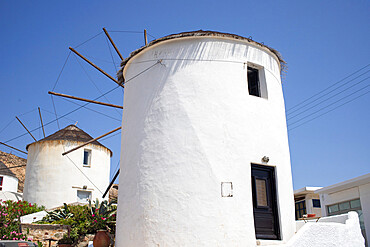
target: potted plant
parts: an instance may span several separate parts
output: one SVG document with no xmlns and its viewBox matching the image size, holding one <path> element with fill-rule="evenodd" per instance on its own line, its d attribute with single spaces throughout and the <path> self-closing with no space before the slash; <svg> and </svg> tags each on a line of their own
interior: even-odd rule
<svg viewBox="0 0 370 247">
<path fill-rule="evenodd" d="M 115 224 L 115 220 L 116 206 L 113 206 L 112 203 L 108 203 L 108 201 L 102 201 L 100 204 L 97 198 L 93 206 L 90 201 L 89 206 L 91 211 L 92 221 L 92 226 L 96 233 L 93 242 L 94 247 L 108 247 L 111 241 L 110 237 L 108 233 L 112 228 L 108 227 L 113 225 L 113 229 Z"/>
<path fill-rule="evenodd" d="M 62 239 L 58 240 L 58 243 L 57 241 L 58 246 L 63 247 L 70 247 L 72 246 L 74 242 L 73 239 L 66 234 L 65 234 Z"/>
</svg>

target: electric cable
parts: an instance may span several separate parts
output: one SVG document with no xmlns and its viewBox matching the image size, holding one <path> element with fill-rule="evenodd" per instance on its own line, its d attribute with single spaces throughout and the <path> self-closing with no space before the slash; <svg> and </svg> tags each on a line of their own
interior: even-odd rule
<svg viewBox="0 0 370 247">
<path fill-rule="evenodd" d="M 350 89 L 353 89 L 353 87 L 365 81 L 370 78 L 370 77 L 368 77 L 354 84 L 339 92 L 323 100 L 316 104 L 301 112 L 293 116 L 288 118 L 287 121 L 296 117 L 306 112 L 325 102 L 346 91 Z"/>
<path fill-rule="evenodd" d="M 333 92 L 342 87 L 348 85 L 348 83 L 349 83 L 357 79 L 365 74 L 367 74 L 370 70 L 369 70 L 360 75 L 346 82 L 346 83 L 339 86 L 326 93 L 326 95 L 328 95 Z M 317 101 L 318 100 L 322 98 L 318 98 L 312 101 L 311 101 L 295 110 L 289 113 L 287 113 L 287 116 L 296 112 Z M 340 91 L 343 92 L 362 82 L 363 82 L 363 80 L 361 81 L 356 83 L 349 87 L 346 90 Z M 369 78 L 368 76 L 365 80 Z"/>
<path fill-rule="evenodd" d="M 370 93 L 370 91 L 367 91 L 367 92 L 360 95 L 355 98 L 352 99 L 332 109 L 317 116 L 311 119 L 306 121 L 299 125 L 291 128 L 287 130 L 290 131 L 299 127 L 320 117 L 343 106 L 363 96 L 369 93 Z"/>
<path fill-rule="evenodd" d="M 370 66 L 370 64 L 367 64 L 367 65 L 363 67 L 358 70 L 357 70 L 344 78 L 334 83 L 326 88 L 315 94 L 306 99 L 292 107 L 287 110 L 287 112 L 288 112 L 302 104 L 315 97 L 321 94 L 332 87 L 345 80 L 353 75 L 366 68 L 369 66 Z"/>
<path fill-rule="evenodd" d="M 370 85 L 368 85 L 364 87 L 359 89 L 352 93 L 344 97 L 343 97 L 336 101 L 324 107 L 323 107 L 316 111 L 310 114 L 305 116 L 298 120 L 292 123 L 288 124 L 288 127 L 302 121 L 303 120 L 323 110 L 324 110 L 330 106 L 331 106 L 357 93 L 358 92 L 363 90 L 369 87 Z M 367 93 L 357 96 L 360 97 L 366 94 Z M 334 108 L 336 109 L 339 107 Z"/>
</svg>

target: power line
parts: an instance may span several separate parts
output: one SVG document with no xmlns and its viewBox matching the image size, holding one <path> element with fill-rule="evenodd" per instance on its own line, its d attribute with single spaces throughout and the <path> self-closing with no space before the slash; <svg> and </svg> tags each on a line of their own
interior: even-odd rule
<svg viewBox="0 0 370 247">
<path fill-rule="evenodd" d="M 317 96 L 318 95 L 322 94 L 322 93 L 339 83 L 345 80 L 353 75 L 366 68 L 369 66 L 370 66 L 370 64 L 367 64 L 367 65 L 354 72 L 342 79 L 329 86 L 326 88 L 315 94 L 292 107 L 287 110 L 287 112 L 288 112 L 302 104 Z"/>
<path fill-rule="evenodd" d="M 288 128 L 291 125 L 295 124 L 315 114 L 341 101 L 344 99 L 349 97 L 355 94 L 360 91 L 365 89 L 370 86 L 370 85 L 368 85 L 364 87 L 344 97 L 343 97 L 336 101 L 310 114 L 290 124 L 288 124 Z M 361 97 L 361 96 L 366 94 L 366 93 L 359 96 L 355 98 Z M 335 109 L 338 108 L 337 106 Z"/>
<path fill-rule="evenodd" d="M 330 97 L 323 100 L 316 104 L 301 112 L 287 119 L 288 122 L 289 120 L 294 118 L 298 116 L 323 103 L 346 91 L 353 88 L 355 86 L 365 81 L 370 78 L 370 77 L 368 77 L 358 82 L 343 90 L 331 96 Z"/>
<path fill-rule="evenodd" d="M 356 77 L 337 87 L 328 92 L 327 91 L 327 95 L 346 85 L 348 85 L 348 83 L 353 81 L 362 76 L 365 74 L 367 74 L 370 70 L 367 71 Z M 315 102 L 321 98 L 316 98 L 318 99 L 313 100 L 293 111 L 289 113 L 287 113 L 287 116 L 302 109 L 311 104 Z M 364 81 L 363 80 L 359 82 L 354 84 L 346 89 L 346 90 L 341 91 L 343 92 L 360 83 Z M 365 80 L 369 78 L 368 76 Z"/>
<path fill-rule="evenodd" d="M 311 119 L 306 121 L 299 125 L 289 129 L 287 130 L 290 131 L 299 127 L 320 117 L 343 106 L 363 96 L 369 93 L 370 93 L 370 91 L 367 91 L 367 92 L 360 95 L 355 98 L 352 99 L 332 109 L 317 116 Z"/>
</svg>

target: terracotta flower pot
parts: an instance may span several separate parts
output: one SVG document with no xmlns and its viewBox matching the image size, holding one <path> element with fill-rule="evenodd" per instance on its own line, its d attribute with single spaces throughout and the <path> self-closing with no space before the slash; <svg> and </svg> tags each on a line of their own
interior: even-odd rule
<svg viewBox="0 0 370 247">
<path fill-rule="evenodd" d="M 106 230 L 98 230 L 94 237 L 93 242 L 94 247 L 109 247 L 110 243 L 110 238 Z"/>
</svg>

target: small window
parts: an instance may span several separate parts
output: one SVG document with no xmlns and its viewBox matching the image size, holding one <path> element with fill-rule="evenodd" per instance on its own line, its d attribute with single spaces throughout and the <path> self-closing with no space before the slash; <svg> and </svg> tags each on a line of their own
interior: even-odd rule
<svg viewBox="0 0 370 247">
<path fill-rule="evenodd" d="M 2 191 L 3 180 L 3 176 L 0 176 L 0 191 Z"/>
<path fill-rule="evenodd" d="M 83 165 L 86 166 L 90 166 L 91 162 L 91 150 L 87 149 L 85 149 L 84 152 L 83 161 Z"/>
<path fill-rule="evenodd" d="M 254 96 L 261 97 L 260 87 L 259 70 L 248 66 L 248 75 L 247 73 L 248 81 L 248 86 L 249 94 Z"/>
<path fill-rule="evenodd" d="M 268 206 L 267 197 L 266 184 L 266 180 L 262 179 L 256 179 L 256 192 L 257 202 L 257 206 L 261 206 L 265 207 Z"/>
<path fill-rule="evenodd" d="M 313 207 L 320 208 L 321 207 L 320 200 L 318 199 L 312 199 Z"/>
<path fill-rule="evenodd" d="M 77 193 L 77 202 L 84 203 L 88 203 L 91 198 L 91 191 L 86 191 L 78 190 Z"/>
<path fill-rule="evenodd" d="M 301 218 L 307 213 L 306 208 L 306 204 L 305 200 L 303 200 L 295 203 L 296 207 L 295 213 L 296 219 L 297 220 Z"/>
<path fill-rule="evenodd" d="M 361 208 L 361 206 L 360 199 L 358 199 L 350 201 L 350 204 L 351 208 Z"/>
</svg>

